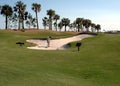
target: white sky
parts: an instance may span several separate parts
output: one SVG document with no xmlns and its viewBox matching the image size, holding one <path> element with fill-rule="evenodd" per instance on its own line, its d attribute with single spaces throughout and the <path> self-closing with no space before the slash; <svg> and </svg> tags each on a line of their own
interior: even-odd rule
<svg viewBox="0 0 120 86">
<path fill-rule="evenodd" d="M 56 13 L 60 15 L 62 20 L 63 17 L 68 17 L 71 21 L 71 22 L 75 20 L 77 17 L 81 17 L 83 18 L 92 20 L 93 23 L 100 24 L 103 30 L 104 29 L 108 30 L 110 29 L 117 30 L 115 29 L 120 30 L 120 0 L 20 0 L 23 1 L 27 6 L 27 11 L 28 11 L 35 16 L 33 11 L 31 9 L 31 5 L 34 1 L 34 3 L 38 3 L 41 4 L 42 8 L 41 6 L 41 12 L 37 15 L 39 15 L 39 19 L 40 27 L 43 28 L 42 25 L 42 18 L 48 15 L 46 15 L 46 10 L 52 9 L 56 11 Z M 9 4 L 10 6 L 14 6 L 17 1 L 15 0 L 0 0 L 0 5 Z M 5 26 L 4 22 L 5 22 L 4 18 L 1 14 L 0 16 L 0 28 L 4 28 Z"/>
</svg>

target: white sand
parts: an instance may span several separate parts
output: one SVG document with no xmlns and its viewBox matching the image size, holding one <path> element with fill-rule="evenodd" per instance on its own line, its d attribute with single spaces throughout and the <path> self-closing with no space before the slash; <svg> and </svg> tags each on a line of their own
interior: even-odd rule
<svg viewBox="0 0 120 86">
<path fill-rule="evenodd" d="M 50 42 L 50 47 L 47 47 L 47 41 L 45 40 L 31 39 L 26 41 L 28 42 L 36 44 L 36 46 L 32 47 L 28 47 L 26 48 L 31 49 L 44 50 L 62 50 L 66 49 L 65 45 L 71 42 L 75 41 L 79 41 L 85 38 L 92 37 L 93 37 L 93 35 L 83 34 L 81 35 L 79 35 L 67 38 L 62 39 L 58 39 L 52 40 Z"/>
</svg>

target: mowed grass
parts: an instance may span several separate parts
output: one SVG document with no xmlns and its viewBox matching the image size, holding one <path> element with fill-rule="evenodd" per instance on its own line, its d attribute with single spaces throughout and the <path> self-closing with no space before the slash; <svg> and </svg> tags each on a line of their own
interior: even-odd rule
<svg viewBox="0 0 120 86">
<path fill-rule="evenodd" d="M 0 30 L 0 86 L 120 86 L 120 35 L 118 34 L 100 34 L 95 37 L 89 38 L 87 38 L 81 41 L 82 45 L 79 52 L 78 52 L 76 47 L 75 46 L 76 42 L 70 43 L 71 47 L 70 49 L 61 51 L 62 50 L 50 51 L 34 50 L 30 50 L 25 47 L 30 46 L 33 44 L 27 43 L 26 44 L 26 40 L 32 38 L 44 38 L 50 35 L 54 38 L 58 38 L 69 37 L 75 35 L 76 33 L 55 32 L 43 31 L 36 31 L 28 32 L 30 31 L 22 32 L 4 31 Z M 18 42 L 19 41 L 25 42 L 25 46 L 20 47 L 14 43 Z"/>
</svg>

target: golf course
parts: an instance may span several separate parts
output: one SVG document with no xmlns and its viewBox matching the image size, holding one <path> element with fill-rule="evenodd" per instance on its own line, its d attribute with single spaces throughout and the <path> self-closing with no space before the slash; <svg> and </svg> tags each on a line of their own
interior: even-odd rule
<svg viewBox="0 0 120 86">
<path fill-rule="evenodd" d="M 93 37 L 86 38 L 79 41 L 70 42 L 69 44 L 69 48 L 64 50 L 39 50 L 29 49 L 26 47 L 36 46 L 35 44 L 27 42 L 26 40 L 31 39 L 44 39 L 49 36 L 53 37 L 52 38 L 52 39 L 56 39 L 67 38 L 75 36 L 80 33 L 76 32 L 59 32 L 47 30 L 26 30 L 25 32 L 9 30 L 0 30 L 0 86 L 120 86 L 120 34 L 110 34 L 100 33 L 97 35 Z M 80 51 L 77 51 L 76 42 L 81 42 L 82 44 L 80 48 Z M 17 44 L 16 44 L 16 42 L 22 42 L 25 44 L 21 46 Z"/>
</svg>

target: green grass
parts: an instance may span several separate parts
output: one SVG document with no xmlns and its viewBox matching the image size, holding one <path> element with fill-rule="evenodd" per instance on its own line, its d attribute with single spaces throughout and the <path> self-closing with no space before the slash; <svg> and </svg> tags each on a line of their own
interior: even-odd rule
<svg viewBox="0 0 120 86">
<path fill-rule="evenodd" d="M 80 49 L 80 52 L 78 52 L 76 47 L 75 46 L 76 42 L 72 43 L 71 44 L 71 48 L 67 50 L 61 51 L 60 50 L 54 51 L 30 50 L 25 47 L 32 45 L 28 43 L 27 44 L 25 40 L 31 38 L 43 38 L 48 36 L 49 35 L 53 37 L 53 38 L 57 38 L 73 36 L 75 34 L 71 33 L 62 33 L 64 32 L 58 33 L 46 31 L 44 32 L 20 32 L 2 31 L 1 29 L 0 34 L 0 86 L 120 86 L 120 45 L 119 47 L 120 41 L 120 35 L 118 34 L 100 34 L 95 37 L 82 40 L 82 45 Z M 21 41 L 25 42 L 25 46 L 21 47 L 15 44 L 17 41 Z"/>
</svg>

